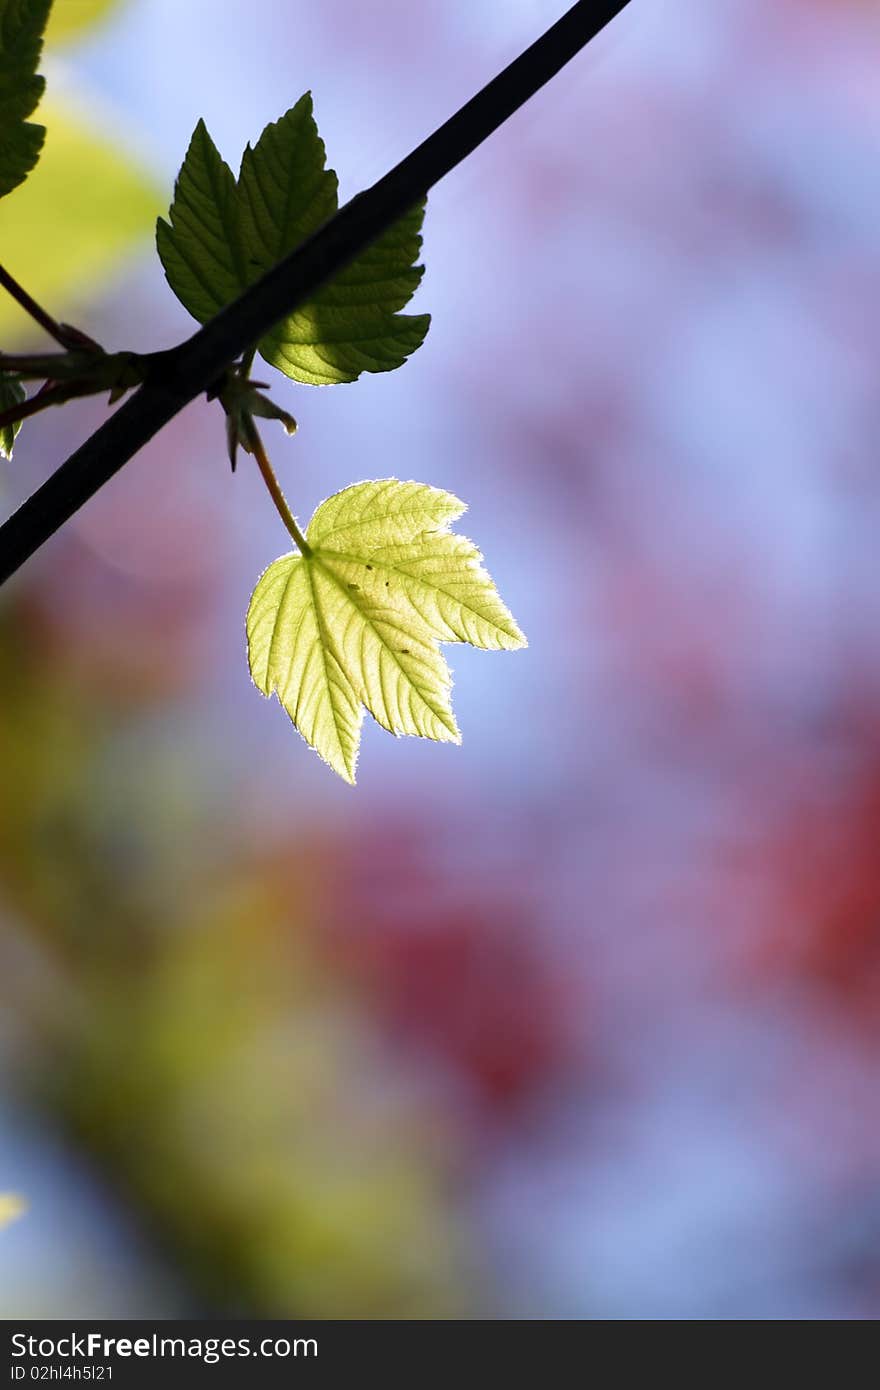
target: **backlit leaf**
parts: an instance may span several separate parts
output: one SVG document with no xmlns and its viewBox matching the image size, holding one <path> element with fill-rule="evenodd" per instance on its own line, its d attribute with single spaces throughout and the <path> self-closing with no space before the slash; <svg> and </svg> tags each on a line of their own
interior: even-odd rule
<svg viewBox="0 0 880 1390">
<path fill-rule="evenodd" d="M 464 511 L 464 504 L 450 494 L 419 483 L 388 479 L 354 485 L 328 499 L 317 509 L 306 534 L 310 554 L 285 554 L 265 571 L 252 596 L 247 622 L 250 670 L 255 683 L 266 697 L 276 693 L 303 738 L 345 779 L 354 783 L 363 707 L 388 731 L 454 743 L 461 740 L 451 706 L 451 676 L 438 643 L 458 641 L 489 649 L 518 649 L 527 641 L 500 598 L 474 544 L 447 529 Z"/>
<path fill-rule="evenodd" d="M 338 206 L 336 174 L 325 167 L 325 150 L 313 118 L 311 95 L 306 94 L 278 121 L 266 127 L 256 146 L 245 149 L 237 185 L 200 121 L 180 173 L 168 222 L 160 218 L 156 244 L 171 288 L 194 317 L 204 323 L 334 215 Z M 418 286 L 424 270 L 415 264 L 421 248 L 424 202 L 410 212 L 299 309 L 282 320 L 258 344 L 264 359 L 291 378 L 314 386 L 355 381 L 363 371 L 380 372 L 398 368 L 426 337 L 430 316 L 401 314 Z"/>
<path fill-rule="evenodd" d="M 205 322 L 239 294 L 244 286 L 245 278 L 239 247 L 236 183 L 230 169 L 220 156 L 203 122 L 198 122 L 175 186 L 174 200 L 170 210 L 170 223 L 160 218 L 157 225 L 157 246 L 169 283 L 183 304 L 198 321 Z"/>
</svg>

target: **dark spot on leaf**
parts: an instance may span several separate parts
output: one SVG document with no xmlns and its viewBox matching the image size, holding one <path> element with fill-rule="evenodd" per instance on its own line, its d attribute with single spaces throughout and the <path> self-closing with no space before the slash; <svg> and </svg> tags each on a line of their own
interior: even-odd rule
<svg viewBox="0 0 880 1390">
<path fill-rule="evenodd" d="M 390 583 L 390 581 L 385 581 L 385 587 L 389 587 Z"/>
<path fill-rule="evenodd" d="M 401 654 L 405 654 L 407 655 L 411 654 L 410 649 L 408 648 L 401 648 L 399 649 L 401 653 Z"/>
<path fill-rule="evenodd" d="M 358 590 L 361 588 L 357 583 L 349 582 L 347 587 L 353 590 Z"/>
<path fill-rule="evenodd" d="M 364 567 L 369 571 L 373 571 L 373 566 L 368 564 Z"/>
</svg>

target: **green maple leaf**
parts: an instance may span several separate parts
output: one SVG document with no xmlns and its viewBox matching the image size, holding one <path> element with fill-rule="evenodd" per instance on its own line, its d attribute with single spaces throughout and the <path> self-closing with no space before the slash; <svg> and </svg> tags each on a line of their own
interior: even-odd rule
<svg viewBox="0 0 880 1390">
<path fill-rule="evenodd" d="M 0 412 L 4 412 L 15 405 L 23 403 L 26 398 L 26 393 L 20 383 L 12 378 L 0 376 Z M 0 458 L 11 459 L 15 440 L 21 427 L 21 421 L 0 428 Z"/>
<path fill-rule="evenodd" d="M 170 224 L 160 217 L 157 222 L 157 247 L 169 284 L 184 305 L 199 322 L 207 321 L 240 294 L 247 281 L 239 252 L 237 194 L 235 179 L 214 144 L 202 120 L 196 126 L 175 186 L 175 195 L 170 211 Z"/>
<path fill-rule="evenodd" d="M 45 136 L 45 128 L 28 120 L 39 102 L 45 87 L 44 79 L 36 73 L 42 49 L 43 35 L 53 0 L 0 0 L 0 198 L 23 182 L 38 160 Z"/>
<path fill-rule="evenodd" d="M 170 287 L 197 321 L 205 322 L 333 216 L 338 206 L 337 177 L 326 165 L 325 150 L 313 118 L 311 96 L 307 93 L 278 121 L 267 126 L 255 147 L 244 150 L 238 182 L 216 149 L 202 121 L 197 126 L 176 184 L 168 221 L 159 218 L 156 243 Z M 423 268 L 414 264 L 421 248 L 424 202 L 410 212 L 298 310 L 280 321 L 258 344 L 263 359 L 293 379 L 315 386 L 355 381 L 363 371 L 378 372 L 396 369 L 423 343 L 431 317 L 401 314 L 421 280 Z"/>
<path fill-rule="evenodd" d="M 306 533 L 309 553 L 284 555 L 264 572 L 252 596 L 247 619 L 249 663 L 253 681 L 267 698 L 275 692 L 301 735 L 342 778 L 354 783 L 364 708 L 389 732 L 458 743 L 460 736 L 450 703 L 451 677 L 438 643 L 463 642 L 486 649 L 521 649 L 527 642 L 481 564 L 481 554 L 470 541 L 448 529 L 466 508 L 455 496 L 420 483 L 388 479 L 349 486 L 318 506 Z"/>
</svg>

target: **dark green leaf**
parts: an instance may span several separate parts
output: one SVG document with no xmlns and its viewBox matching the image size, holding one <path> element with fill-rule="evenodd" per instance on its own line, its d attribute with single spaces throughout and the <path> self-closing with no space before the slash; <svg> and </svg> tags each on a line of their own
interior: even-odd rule
<svg viewBox="0 0 880 1390">
<path fill-rule="evenodd" d="M 200 122 L 178 179 L 169 223 L 159 220 L 158 248 L 170 286 L 196 319 L 204 323 L 335 214 L 337 206 L 337 175 L 325 167 L 325 150 L 313 118 L 311 97 L 308 93 L 278 121 L 266 127 L 255 148 L 246 147 L 237 186 Z M 400 313 L 418 287 L 424 269 L 414 264 L 420 252 L 424 203 L 413 210 L 302 307 L 284 319 L 258 344 L 264 359 L 293 379 L 315 385 L 354 381 L 363 371 L 378 372 L 398 368 L 424 339 L 431 319 L 426 315 L 408 316 Z"/>
<path fill-rule="evenodd" d="M 7 194 L 22 182 L 37 162 L 45 136 L 45 128 L 28 120 L 39 102 L 44 90 L 44 79 L 36 73 L 42 49 L 43 35 L 53 0 L 0 0 L 0 196 Z"/>
<path fill-rule="evenodd" d="M 424 203 L 414 209 L 322 289 L 306 305 L 277 325 L 260 343 L 260 352 L 266 361 L 294 379 L 316 385 L 356 381 L 362 371 L 378 372 L 396 369 L 422 344 L 430 324 L 430 315 L 405 315 L 397 312 L 408 303 L 423 276 L 423 267 L 414 265 L 421 248 L 421 226 L 425 209 Z"/>
<path fill-rule="evenodd" d="M 230 169 L 220 156 L 203 122 L 198 122 L 175 186 L 174 200 L 170 210 L 170 223 L 160 218 L 157 227 L 157 246 L 169 284 L 183 304 L 198 321 L 205 322 L 239 295 L 246 281 L 239 246 L 236 184 Z"/>
</svg>

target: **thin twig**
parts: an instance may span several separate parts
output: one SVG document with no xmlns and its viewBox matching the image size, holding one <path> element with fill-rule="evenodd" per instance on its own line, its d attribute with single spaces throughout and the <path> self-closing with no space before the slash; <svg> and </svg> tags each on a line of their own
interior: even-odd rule
<svg viewBox="0 0 880 1390">
<path fill-rule="evenodd" d="M 253 420 L 249 415 L 245 414 L 243 418 L 243 431 L 249 447 L 256 461 L 264 481 L 285 527 L 304 557 L 311 556 L 311 549 L 299 527 L 286 499 L 266 453 L 261 437 Z"/>
<path fill-rule="evenodd" d="M 52 406 L 64 404 L 79 394 L 68 387 L 60 386 L 41 390 L 31 397 L 0 412 L 0 430 L 19 423 Z"/>
<path fill-rule="evenodd" d="M 50 479 L 0 528 L 0 584 L 8 578 L 168 422 L 278 322 L 309 299 L 315 291 L 377 239 L 529 99 L 627 6 L 629 0 L 580 0 L 555 25 L 381 180 L 342 208 L 335 217 L 178 348 L 154 355 L 145 385 L 54 473 Z"/>
<path fill-rule="evenodd" d="M 70 347 L 69 337 L 65 335 L 64 328 L 34 300 L 4 267 L 0 264 L 0 287 L 6 290 L 35 322 L 40 326 L 62 346 L 66 348 Z"/>
</svg>

